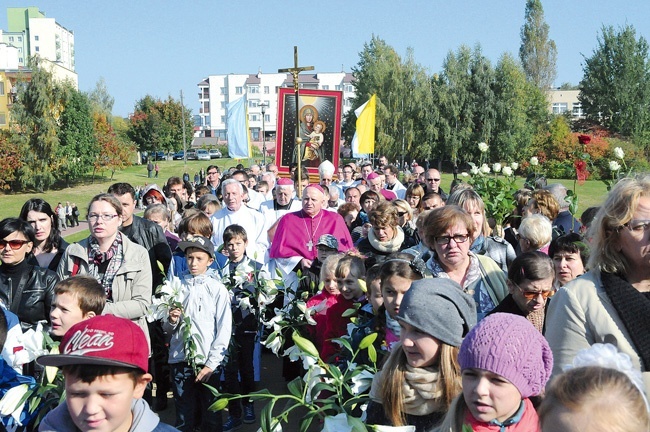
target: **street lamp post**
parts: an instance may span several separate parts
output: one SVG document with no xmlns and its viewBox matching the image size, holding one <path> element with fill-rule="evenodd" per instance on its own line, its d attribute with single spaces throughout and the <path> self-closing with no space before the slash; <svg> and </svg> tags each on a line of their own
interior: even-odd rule
<svg viewBox="0 0 650 432">
<path fill-rule="evenodd" d="M 267 152 L 265 136 L 265 117 L 266 107 L 268 106 L 268 102 L 263 102 L 258 105 L 261 107 L 262 119 L 262 139 L 263 143 L 262 147 L 263 157 L 263 165 L 266 166 L 266 154 Z"/>
</svg>

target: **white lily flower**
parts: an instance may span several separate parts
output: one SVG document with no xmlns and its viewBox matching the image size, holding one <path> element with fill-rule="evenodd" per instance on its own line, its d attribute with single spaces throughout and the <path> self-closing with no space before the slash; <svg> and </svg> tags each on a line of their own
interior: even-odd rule
<svg viewBox="0 0 650 432">
<path fill-rule="evenodd" d="M 539 165 L 539 161 L 537 157 L 534 156 L 530 158 L 530 165 L 535 166 Z"/>
<path fill-rule="evenodd" d="M 251 304 L 250 299 L 248 296 L 243 296 L 239 301 L 239 309 L 240 307 L 243 311 L 244 310 L 248 309 L 249 311 L 253 311 L 253 308 Z"/>
<path fill-rule="evenodd" d="M 510 165 L 510 166 L 512 169 L 513 170 L 517 170 L 519 166 L 520 165 L 516 162 L 512 162 Z"/>
<path fill-rule="evenodd" d="M 21 400 L 29 390 L 28 384 L 22 384 L 17 386 L 16 386 L 7 391 L 0 401 L 0 416 L 7 416 L 11 415 L 18 424 L 21 425 L 20 418 L 24 405 L 19 403 Z"/>
<path fill-rule="evenodd" d="M 295 345 L 285 350 L 283 356 L 287 357 L 288 356 L 291 362 L 296 362 L 294 361 L 302 360 L 304 369 L 309 370 L 313 366 L 317 364 L 317 360 L 311 356 L 307 355 L 302 351 Z"/>
<path fill-rule="evenodd" d="M 484 174 L 488 174 L 490 173 L 490 169 L 488 165 L 485 162 L 480 168 L 480 172 Z"/>
<path fill-rule="evenodd" d="M 275 355 L 278 355 L 278 352 L 281 347 L 282 343 L 281 339 L 278 335 L 269 342 L 268 343 L 268 339 L 265 341 L 261 343 L 272 351 Z"/>
<path fill-rule="evenodd" d="M 29 329 L 17 338 L 17 346 L 21 346 L 24 348 L 17 352 L 14 361 L 14 366 L 16 366 L 28 363 L 34 360 L 38 357 L 42 355 L 48 354 L 48 351 L 43 348 L 44 344 L 44 333 L 40 322 L 35 329 Z"/>
<path fill-rule="evenodd" d="M 621 166 L 620 165 L 617 161 L 611 161 L 610 160 L 609 165 L 610 170 L 615 171 L 616 171 L 620 170 Z"/>
<path fill-rule="evenodd" d="M 319 313 L 326 309 L 327 305 L 327 299 L 324 299 L 318 304 L 312 307 L 313 312 L 315 313 Z"/>
<path fill-rule="evenodd" d="M 317 324 L 315 320 L 314 320 L 312 316 L 314 311 L 313 308 L 307 308 L 304 315 L 305 319 L 309 325 L 315 325 Z"/>
<path fill-rule="evenodd" d="M 461 172 L 461 176 L 464 177 L 468 177 L 469 175 L 466 171 L 462 171 L 464 172 Z"/>
<path fill-rule="evenodd" d="M 479 174 L 479 169 L 475 166 L 470 169 L 470 173 L 473 175 L 475 175 Z"/>
<path fill-rule="evenodd" d="M 621 147 L 616 147 L 613 152 L 614 152 L 614 155 L 619 159 L 623 160 L 625 155 L 624 152 Z"/>
<path fill-rule="evenodd" d="M 352 426 L 348 425 L 347 414 L 345 412 L 337 414 L 336 416 L 329 416 L 325 417 L 324 421 L 323 432 L 352 432 Z"/>
<path fill-rule="evenodd" d="M 482 142 L 478 144 L 478 147 L 481 152 L 484 153 L 488 151 L 489 147 L 485 142 Z"/>
<path fill-rule="evenodd" d="M 502 167 L 501 163 L 497 163 L 499 162 L 495 163 L 494 163 L 492 168 L 495 173 L 497 173 L 501 171 Z"/>
<path fill-rule="evenodd" d="M 353 394 L 356 395 L 363 393 L 370 388 L 374 376 L 371 372 L 367 370 L 363 370 L 362 372 L 352 378 L 352 382 L 351 389 Z"/>
<path fill-rule="evenodd" d="M 511 167 L 507 166 L 505 166 L 504 168 L 503 166 L 502 172 L 505 176 L 509 176 L 508 177 L 513 175 L 513 171 Z"/>
</svg>

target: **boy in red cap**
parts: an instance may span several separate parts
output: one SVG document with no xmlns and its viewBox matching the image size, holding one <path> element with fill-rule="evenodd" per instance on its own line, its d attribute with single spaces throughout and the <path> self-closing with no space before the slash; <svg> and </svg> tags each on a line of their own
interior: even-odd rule
<svg viewBox="0 0 650 432">
<path fill-rule="evenodd" d="M 102 431 L 109 432 L 127 431 L 132 432 L 158 432 L 177 431 L 172 427 L 163 423 L 142 398 L 145 388 L 152 378 L 148 371 L 149 346 L 143 332 L 138 325 L 127 319 L 109 315 L 101 315 L 81 322 L 71 327 L 61 342 L 61 354 L 40 356 L 37 360 L 40 365 L 61 367 L 65 379 L 66 403 L 62 404 L 46 415 L 39 427 L 39 431 L 50 432 Z"/>
</svg>

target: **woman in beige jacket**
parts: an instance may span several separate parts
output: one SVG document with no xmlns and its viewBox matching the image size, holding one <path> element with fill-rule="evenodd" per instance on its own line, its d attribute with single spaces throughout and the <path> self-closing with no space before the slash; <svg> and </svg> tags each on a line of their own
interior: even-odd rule
<svg viewBox="0 0 650 432">
<path fill-rule="evenodd" d="M 61 280 L 77 274 L 87 274 L 96 278 L 103 285 L 107 298 L 107 302 L 103 312 L 132 320 L 140 326 L 148 337 L 148 333 L 145 315 L 151 302 L 152 294 L 152 278 L 151 267 L 147 250 L 143 247 L 132 242 L 118 230 L 122 220 L 122 207 L 119 201 L 110 194 L 99 194 L 92 199 L 89 206 L 87 219 L 89 223 L 90 233 L 89 237 L 68 247 L 59 265 L 57 272 Z"/>
<path fill-rule="evenodd" d="M 590 271 L 561 288 L 551 301 L 548 310 L 546 336 L 552 349 L 555 360 L 554 373 L 561 373 L 563 365 L 570 364 L 578 351 L 597 343 L 611 343 L 630 357 L 634 366 L 642 372 L 646 388 L 646 395 L 650 395 L 650 175 L 639 177 L 622 179 L 610 192 L 598 213 L 589 235 L 593 238 L 588 266 Z"/>
</svg>

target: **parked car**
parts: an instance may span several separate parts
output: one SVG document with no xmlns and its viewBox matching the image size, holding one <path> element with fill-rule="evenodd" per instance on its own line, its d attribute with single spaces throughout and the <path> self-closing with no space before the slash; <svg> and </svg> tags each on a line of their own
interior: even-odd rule
<svg viewBox="0 0 650 432">
<path fill-rule="evenodd" d="M 210 155 L 208 151 L 204 149 L 200 149 L 196 152 L 198 160 L 209 161 L 210 159 Z"/>
<path fill-rule="evenodd" d="M 173 160 L 183 160 L 184 158 L 184 151 L 179 151 L 173 155 Z"/>
<path fill-rule="evenodd" d="M 154 158 L 156 160 L 166 160 L 166 155 L 164 151 L 157 151 L 156 153 L 155 151 Z"/>
<path fill-rule="evenodd" d="M 198 158 L 196 150 L 188 150 L 187 153 L 187 160 L 197 160 Z"/>
<path fill-rule="evenodd" d="M 209 153 L 211 159 L 220 158 L 222 157 L 222 153 L 217 149 L 211 149 L 210 148 Z"/>
</svg>

